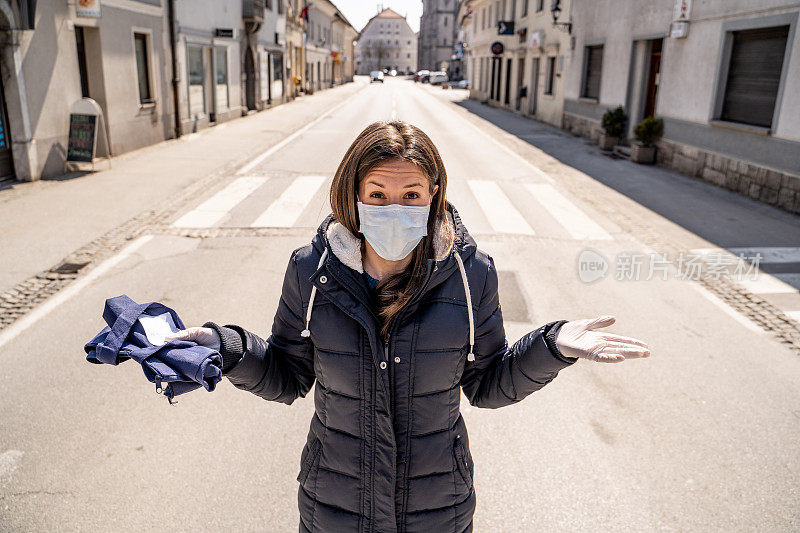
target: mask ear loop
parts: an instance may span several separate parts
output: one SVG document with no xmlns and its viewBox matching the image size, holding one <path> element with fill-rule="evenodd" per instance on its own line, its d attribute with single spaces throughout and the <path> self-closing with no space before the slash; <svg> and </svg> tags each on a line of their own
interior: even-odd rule
<svg viewBox="0 0 800 533">
<path fill-rule="evenodd" d="M 474 322 L 471 295 L 462 259 L 457 251 L 454 255 L 458 264 L 465 292 L 468 313 L 469 327 L 469 342 L 470 346 L 467 358 L 468 361 L 475 361 L 475 356 L 473 352 L 474 340 Z"/>
</svg>

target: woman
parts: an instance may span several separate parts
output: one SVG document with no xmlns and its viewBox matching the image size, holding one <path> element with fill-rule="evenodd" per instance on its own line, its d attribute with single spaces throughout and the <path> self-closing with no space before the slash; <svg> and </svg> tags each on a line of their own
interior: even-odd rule
<svg viewBox="0 0 800 533">
<path fill-rule="evenodd" d="M 556 320 L 535 329 L 511 346 L 507 344 L 498 296 L 498 277 L 492 257 L 477 248 L 454 206 L 445 200 L 447 177 L 440 155 L 428 136 L 411 124 L 400 121 L 380 121 L 366 127 L 348 149 L 333 178 L 330 197 L 332 211 L 320 225 L 311 243 L 294 250 L 289 261 L 270 337 L 266 340 L 239 326 L 208 322 L 175 335 L 218 349 L 223 356 L 223 372 L 235 386 L 269 400 L 290 404 L 307 393 L 315 382 L 315 409 L 297 477 L 300 531 L 471 532 L 476 501 L 468 433 L 458 407 L 461 389 L 474 407 L 496 408 L 518 402 L 556 377 L 558 371 L 581 358 L 610 363 L 650 355 L 645 342 L 592 330 L 613 324 L 614 317 L 572 321 Z"/>
</svg>

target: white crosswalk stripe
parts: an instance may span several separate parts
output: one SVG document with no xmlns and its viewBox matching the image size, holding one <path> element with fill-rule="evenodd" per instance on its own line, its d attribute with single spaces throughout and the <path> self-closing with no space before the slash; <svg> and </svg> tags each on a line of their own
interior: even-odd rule
<svg viewBox="0 0 800 533">
<path fill-rule="evenodd" d="M 534 231 L 519 211 L 515 207 L 496 181 L 484 180 L 469 180 L 468 183 L 486 217 L 494 230 L 499 233 L 534 235 Z"/>
<path fill-rule="evenodd" d="M 172 223 L 172 227 L 206 228 L 213 227 L 220 221 L 238 204 L 267 181 L 269 177 L 251 176 L 245 176 L 235 180 L 226 187 Z"/>
<path fill-rule="evenodd" d="M 691 252 L 700 255 L 707 255 L 719 252 L 727 252 L 737 257 L 741 255 L 744 259 L 753 262 L 758 254 L 760 257 L 759 263 L 781 263 L 800 262 L 800 247 L 735 247 L 726 249 L 718 248 L 700 248 L 691 250 Z"/>
<path fill-rule="evenodd" d="M 269 207 L 250 224 L 251 227 L 290 227 L 294 225 L 312 198 L 327 178 L 324 176 L 298 176 Z"/>
<path fill-rule="evenodd" d="M 536 199 L 564 228 L 574 239 L 612 240 L 612 236 L 549 183 L 526 183 L 525 186 Z"/>
</svg>

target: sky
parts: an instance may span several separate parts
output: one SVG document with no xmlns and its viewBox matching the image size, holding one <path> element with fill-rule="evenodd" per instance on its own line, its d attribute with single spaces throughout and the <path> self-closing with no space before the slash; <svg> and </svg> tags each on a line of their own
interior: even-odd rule
<svg viewBox="0 0 800 533">
<path fill-rule="evenodd" d="M 419 31 L 419 24 L 422 11 L 422 0 L 385 0 L 381 1 L 365 0 L 331 0 L 346 17 L 357 31 L 361 31 L 369 19 L 378 13 L 380 4 L 385 8 L 391 8 L 402 16 L 404 14 L 409 25 L 414 32 Z"/>
</svg>

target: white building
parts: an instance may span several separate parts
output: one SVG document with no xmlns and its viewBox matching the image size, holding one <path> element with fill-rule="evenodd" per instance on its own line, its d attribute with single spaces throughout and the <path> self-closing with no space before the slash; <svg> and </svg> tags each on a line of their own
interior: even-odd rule
<svg viewBox="0 0 800 533">
<path fill-rule="evenodd" d="M 470 81 L 470 97 L 483 101 L 493 106 L 500 107 L 561 127 L 563 114 L 564 81 L 563 74 L 570 57 L 570 35 L 564 28 L 554 26 L 549 3 L 544 0 L 469 0 L 461 2 L 457 16 L 460 31 L 457 35 L 455 51 L 459 50 L 458 42 L 462 43 L 464 58 L 460 63 L 466 63 L 466 76 Z M 569 0 L 563 0 L 560 5 L 568 8 Z"/>
<path fill-rule="evenodd" d="M 658 147 L 658 163 L 793 212 L 800 213 L 800 39 L 796 33 L 800 8 L 796 2 L 785 0 L 709 0 L 701 2 L 686 0 L 573 0 L 571 13 L 572 31 L 575 38 L 572 60 L 566 72 L 565 127 L 576 133 L 596 138 L 602 114 L 609 108 L 622 104 L 630 118 L 628 131 L 645 116 L 654 115 L 664 120 L 664 136 Z M 571 14 L 565 10 L 561 17 L 568 20 Z"/>
<path fill-rule="evenodd" d="M 394 69 L 400 74 L 407 74 L 417 71 L 417 36 L 411 29 L 405 17 L 401 16 L 390 8 L 385 8 L 370 19 L 362 30 L 355 49 L 356 57 L 356 74 L 369 74 L 371 70 Z"/>
</svg>

